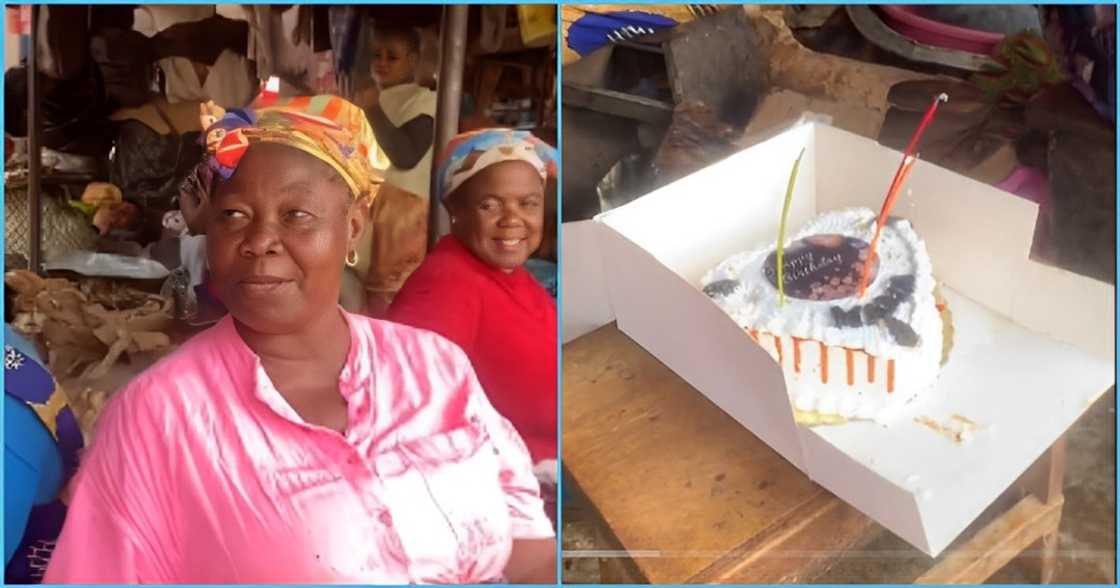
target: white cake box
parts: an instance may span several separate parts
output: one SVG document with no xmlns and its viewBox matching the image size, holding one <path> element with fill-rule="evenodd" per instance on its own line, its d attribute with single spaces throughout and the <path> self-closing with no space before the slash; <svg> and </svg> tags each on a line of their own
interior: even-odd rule
<svg viewBox="0 0 1120 588">
<path fill-rule="evenodd" d="M 782 372 L 775 362 L 699 289 L 702 275 L 728 256 L 774 243 L 789 171 L 800 150 L 806 147 L 788 220 L 791 233 L 820 212 L 856 206 L 878 210 L 902 154 L 855 135 L 816 123 L 801 125 L 590 221 L 563 226 L 562 296 L 565 340 L 610 321 L 811 478 L 921 551 L 935 557 L 992 503 L 1114 383 L 1115 287 L 1028 260 L 1038 205 L 919 160 L 891 215 L 907 217 L 927 246 L 937 279 L 947 299 L 955 332 L 951 353 L 934 389 L 908 406 L 886 426 L 868 421 L 808 428 L 795 425 Z M 964 440 L 954 440 L 915 419 L 953 426 L 957 416 L 976 424 Z"/>
</svg>

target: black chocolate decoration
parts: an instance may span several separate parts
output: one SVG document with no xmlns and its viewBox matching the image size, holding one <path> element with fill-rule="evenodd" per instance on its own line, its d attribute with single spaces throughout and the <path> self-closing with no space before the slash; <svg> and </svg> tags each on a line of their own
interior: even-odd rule
<svg viewBox="0 0 1120 588">
<path fill-rule="evenodd" d="M 738 280 L 723 279 L 714 281 L 703 287 L 703 293 L 711 298 L 723 297 L 728 295 L 735 291 L 739 284 Z"/>
<path fill-rule="evenodd" d="M 865 324 L 872 324 L 888 316 L 899 305 L 887 296 L 878 296 L 868 303 L 862 306 L 862 317 Z"/>
<path fill-rule="evenodd" d="M 899 293 L 899 298 L 904 300 L 910 297 L 915 291 L 916 278 L 912 275 L 901 275 L 890 278 L 888 289 L 890 291 Z"/>
<path fill-rule="evenodd" d="M 916 286 L 915 276 L 910 275 L 892 276 L 888 282 L 886 291 L 862 306 L 856 306 L 846 311 L 837 306 L 830 308 L 834 325 L 840 328 L 850 328 L 876 324 L 882 325 L 897 344 L 906 347 L 915 347 L 920 343 L 920 337 L 910 325 L 892 316 L 896 309 L 904 302 L 913 296 Z"/>
<path fill-rule="evenodd" d="M 859 327 L 863 325 L 861 318 L 860 307 L 854 307 L 846 311 L 837 306 L 833 306 L 830 310 L 834 322 L 839 328 L 852 327 Z"/>
<path fill-rule="evenodd" d="M 919 344 L 920 340 L 919 336 L 910 325 L 898 319 L 889 316 L 883 319 L 882 324 L 897 344 L 904 347 L 915 347 Z"/>
</svg>

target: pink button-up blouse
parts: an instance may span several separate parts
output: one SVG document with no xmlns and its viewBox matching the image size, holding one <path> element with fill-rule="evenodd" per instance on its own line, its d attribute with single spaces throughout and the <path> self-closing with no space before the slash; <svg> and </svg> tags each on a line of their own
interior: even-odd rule
<svg viewBox="0 0 1120 588">
<path fill-rule="evenodd" d="M 79 473 L 66 523 L 45 577 L 45 583 L 378 583 L 483 582 L 500 580 L 514 539 L 549 538 L 555 534 L 544 512 L 528 452 L 512 426 L 492 409 L 461 349 L 432 333 L 347 313 L 352 345 L 338 385 L 350 411 L 346 435 L 304 422 L 275 389 L 256 355 L 243 343 L 229 316 L 135 379 L 107 406 Z"/>
</svg>

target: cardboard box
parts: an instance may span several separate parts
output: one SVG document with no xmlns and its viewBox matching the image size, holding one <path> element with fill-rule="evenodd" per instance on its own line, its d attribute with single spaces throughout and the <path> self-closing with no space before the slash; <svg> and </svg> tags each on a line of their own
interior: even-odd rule
<svg viewBox="0 0 1120 588">
<path fill-rule="evenodd" d="M 774 243 L 789 169 L 800 150 L 806 148 L 790 213 L 791 232 L 820 212 L 855 206 L 878 210 L 902 155 L 875 142 L 819 123 L 803 124 L 586 223 L 564 226 L 563 297 L 565 339 L 615 319 L 619 328 L 817 482 L 925 553 L 935 557 L 1038 458 L 1114 381 L 1115 287 L 1028 260 L 1037 212 L 1035 204 L 922 161 L 916 164 L 892 214 L 907 217 L 925 242 L 953 318 L 954 344 L 934 391 L 914 402 L 888 426 L 865 422 L 810 428 L 795 425 L 781 368 L 699 289 L 702 274 L 730 255 Z"/>
<path fill-rule="evenodd" d="M 606 289 L 602 257 L 598 250 L 596 235 L 598 223 L 592 220 L 561 223 L 559 242 L 562 260 L 579 260 L 579 263 L 560 263 L 559 299 L 564 309 L 561 326 L 562 341 L 566 343 L 615 320 Z"/>
</svg>

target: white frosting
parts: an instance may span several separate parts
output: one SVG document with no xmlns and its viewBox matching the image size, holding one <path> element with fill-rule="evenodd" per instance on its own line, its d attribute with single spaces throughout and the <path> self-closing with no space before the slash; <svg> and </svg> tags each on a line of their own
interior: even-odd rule
<svg viewBox="0 0 1120 588">
<path fill-rule="evenodd" d="M 744 329 L 757 332 L 758 343 L 782 364 L 792 404 L 801 411 L 887 421 L 893 412 L 933 385 L 938 375 L 943 341 L 941 318 L 933 296 L 935 282 L 928 253 L 908 221 L 891 221 L 883 228 L 878 246 L 879 269 L 863 300 L 853 296 L 825 302 L 787 297 L 784 305 L 779 305 L 777 288 L 763 274 L 764 263 L 774 248 L 774 244 L 730 257 L 704 276 L 702 285 L 725 279 L 739 283 L 730 294 L 714 296 L 714 301 Z M 835 305 L 846 311 L 886 292 L 892 276 L 915 276 L 914 294 L 898 306 L 891 315 L 909 325 L 921 339 L 916 347 L 899 346 L 885 328 L 877 324 L 841 328 L 836 326 L 831 309 Z M 876 214 L 869 209 L 848 209 L 823 214 L 805 226 L 785 244 L 815 235 L 840 234 L 870 242 L 874 234 Z M 888 392 L 888 380 L 894 385 Z"/>
</svg>

